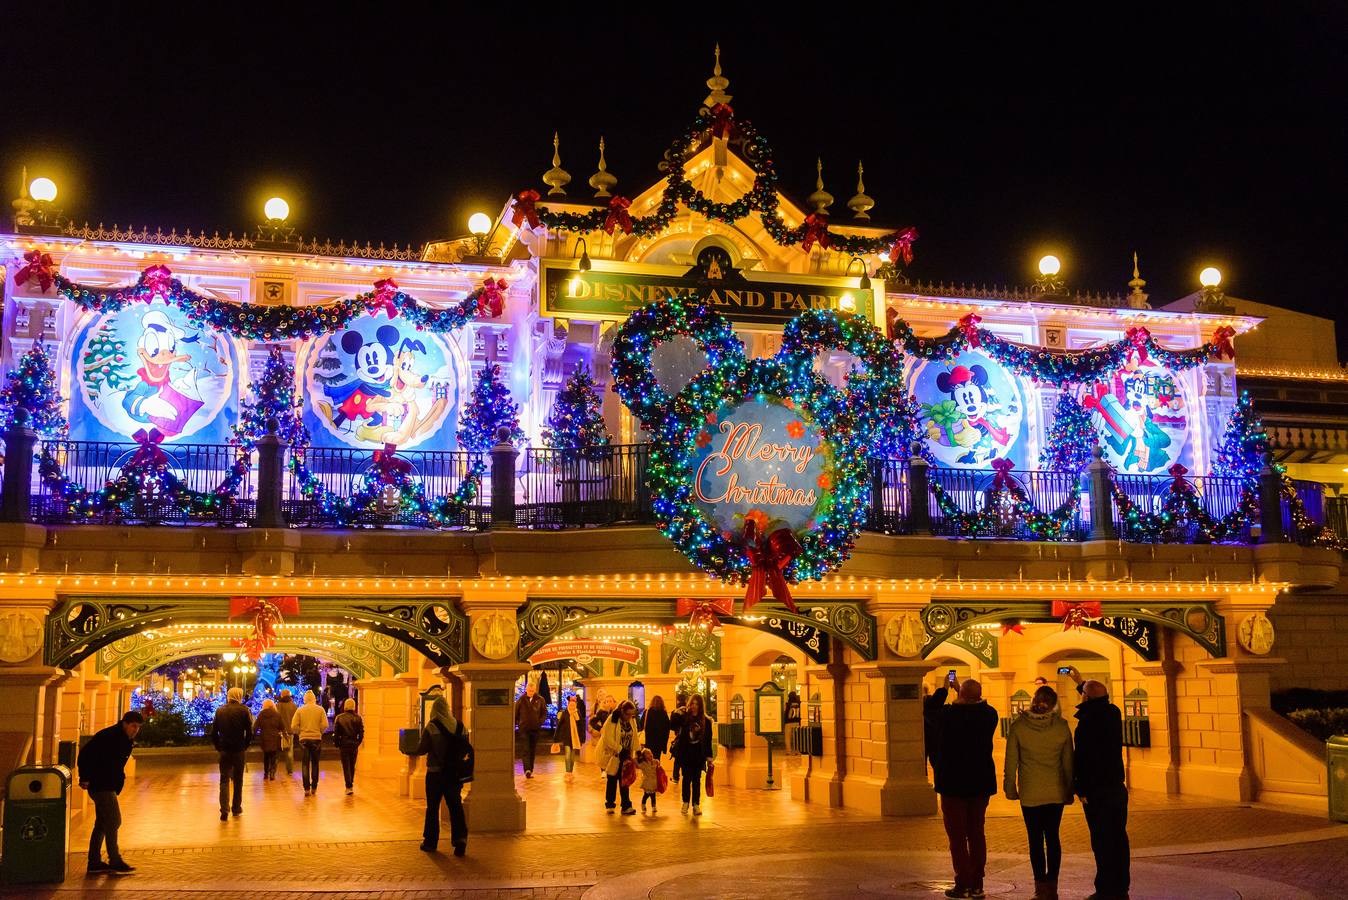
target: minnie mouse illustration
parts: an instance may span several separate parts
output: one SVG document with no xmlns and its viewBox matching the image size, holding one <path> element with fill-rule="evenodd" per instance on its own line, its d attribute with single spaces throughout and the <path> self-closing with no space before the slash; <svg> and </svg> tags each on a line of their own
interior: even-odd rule
<svg viewBox="0 0 1348 900">
<path fill-rule="evenodd" d="M 1013 434 L 999 422 L 1004 413 L 1017 413 L 1014 404 L 1004 411 L 988 388 L 988 373 L 982 365 L 975 364 L 971 366 L 958 365 L 948 372 L 941 372 L 935 382 L 938 390 L 947 395 L 947 399 L 938 404 L 923 404 L 923 411 L 928 419 L 928 434 L 931 439 L 948 446 L 964 448 L 967 452 L 956 461 L 962 464 L 979 464 L 994 458 L 1011 444 Z"/>
</svg>

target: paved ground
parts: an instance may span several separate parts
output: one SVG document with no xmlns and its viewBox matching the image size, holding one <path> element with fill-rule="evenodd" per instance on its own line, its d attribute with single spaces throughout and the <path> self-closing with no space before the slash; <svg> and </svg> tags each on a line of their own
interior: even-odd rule
<svg viewBox="0 0 1348 900">
<path fill-rule="evenodd" d="M 84 878 L 88 823 L 73 834 L 69 879 L 64 885 L 6 892 L 14 897 L 247 897 L 253 900 L 287 897 L 393 897 L 551 898 L 710 897 L 929 897 L 950 882 L 944 834 L 936 818 L 886 819 L 795 804 L 786 793 L 719 791 L 700 819 L 684 818 L 668 794 L 657 816 L 620 817 L 603 813 L 601 780 L 588 766 L 570 786 L 545 765 L 536 780 L 518 782 L 529 804 L 530 834 L 510 836 L 473 835 L 467 859 L 419 852 L 421 810 L 416 803 L 397 797 L 392 784 L 366 778 L 348 798 L 333 765 L 317 798 L 304 799 L 298 778 L 263 784 L 251 770 L 242 817 L 221 824 L 216 817 L 216 775 L 211 766 L 144 761 L 124 799 L 123 849 L 140 871 L 126 878 Z M 1135 851 L 1133 897 L 1246 898 L 1348 897 L 1348 826 L 1331 826 L 1324 818 L 1271 809 L 1211 804 L 1179 804 L 1165 797 L 1137 793 L 1129 829 Z M 1013 804 L 995 803 L 988 823 L 990 895 L 1028 897 L 1023 828 Z M 1093 871 L 1081 808 L 1072 806 L 1064 818 L 1063 897 L 1088 895 Z"/>
</svg>

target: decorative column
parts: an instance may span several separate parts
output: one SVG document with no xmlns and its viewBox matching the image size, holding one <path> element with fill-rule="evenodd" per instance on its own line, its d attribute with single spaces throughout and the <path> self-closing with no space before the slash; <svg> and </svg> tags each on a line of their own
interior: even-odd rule
<svg viewBox="0 0 1348 900">
<path fill-rule="evenodd" d="M 31 488 L 33 451 L 37 441 L 37 434 L 28 424 L 31 417 L 29 411 L 21 406 L 14 411 L 11 426 L 4 432 L 5 457 L 6 463 L 0 488 L 0 522 L 25 523 L 31 521 Z"/>
<path fill-rule="evenodd" d="M 932 667 L 926 661 L 916 660 L 861 663 L 853 666 L 854 676 L 849 704 L 859 714 L 855 722 L 849 714 L 849 772 L 843 783 L 844 805 L 884 815 L 927 815 L 936 812 L 936 797 L 927 779 L 923 731 L 921 680 Z"/>
<path fill-rule="evenodd" d="M 35 605 L 30 601 L 24 606 L 0 603 L 0 734 L 20 745 L 19 759 L 25 764 L 47 764 L 56 762 L 57 743 L 60 737 L 61 686 L 70 674 L 65 670 L 43 665 L 44 622 L 51 604 Z M 0 767 L 0 784 L 9 775 L 7 758 Z"/>
<path fill-rule="evenodd" d="M 1180 739 L 1177 678 L 1184 667 L 1174 656 L 1175 633 L 1168 629 L 1162 629 L 1162 660 L 1132 666 L 1133 670 L 1144 676 L 1149 706 L 1150 748 L 1139 753 L 1140 759 L 1130 759 L 1129 780 L 1133 787 L 1150 790 L 1164 790 L 1166 794 L 1175 795 L 1181 793 L 1181 778 L 1182 756 Z M 1124 698 L 1110 698 L 1118 705 Z"/>
<path fill-rule="evenodd" d="M 822 755 L 812 760 L 808 772 L 800 775 L 801 784 L 792 783 L 792 795 L 811 803 L 840 808 L 843 804 L 842 782 L 846 774 L 844 696 L 846 679 L 849 669 L 840 660 L 841 652 L 834 647 L 840 661 L 822 666 L 810 666 L 806 668 L 810 681 L 818 684 L 820 699 L 820 720 L 822 735 Z"/>
</svg>

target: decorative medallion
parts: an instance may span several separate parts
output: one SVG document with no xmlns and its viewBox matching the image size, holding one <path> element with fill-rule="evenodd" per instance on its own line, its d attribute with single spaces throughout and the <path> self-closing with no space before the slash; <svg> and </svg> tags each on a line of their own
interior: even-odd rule
<svg viewBox="0 0 1348 900">
<path fill-rule="evenodd" d="M 1257 655 L 1266 655 L 1271 649 L 1275 639 L 1275 631 L 1273 623 L 1263 612 L 1255 612 L 1244 618 L 1239 624 L 1237 630 L 1237 636 L 1240 646 L 1250 653 Z"/>
<path fill-rule="evenodd" d="M 915 613 L 907 612 L 893 618 L 886 624 L 884 632 L 885 643 L 891 653 L 905 659 L 918 657 L 928 639 L 919 616 Z"/>
<path fill-rule="evenodd" d="M 474 618 L 471 628 L 472 647 L 482 656 L 488 659 L 499 660 L 510 656 L 515 652 L 519 639 L 519 630 L 513 615 L 500 612 L 491 612 Z"/>
<path fill-rule="evenodd" d="M 43 627 L 42 620 L 36 616 L 23 612 L 11 612 L 0 616 L 0 662 L 13 664 L 23 662 L 35 655 L 42 648 L 43 638 Z"/>
</svg>

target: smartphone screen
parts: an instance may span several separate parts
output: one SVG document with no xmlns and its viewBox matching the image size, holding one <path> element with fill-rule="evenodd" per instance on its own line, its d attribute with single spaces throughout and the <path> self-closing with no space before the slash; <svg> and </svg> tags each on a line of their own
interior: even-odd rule
<svg viewBox="0 0 1348 900">
<path fill-rule="evenodd" d="M 1063 675 L 1070 674 L 1071 670 L 1071 666 L 1060 666 L 1058 669 L 1058 674 Z"/>
</svg>

